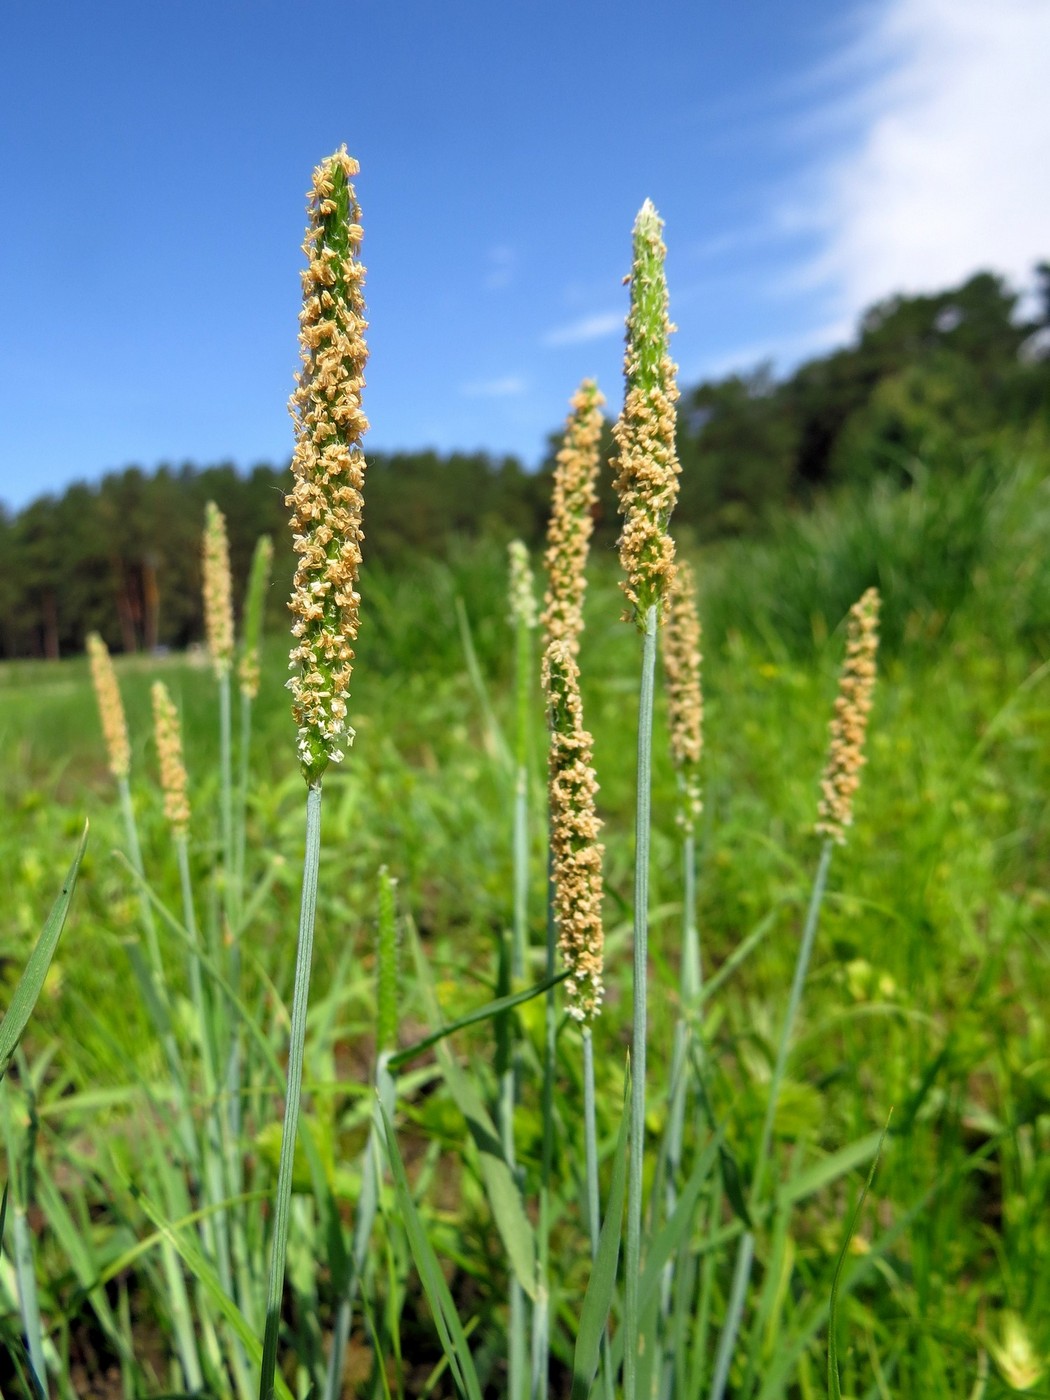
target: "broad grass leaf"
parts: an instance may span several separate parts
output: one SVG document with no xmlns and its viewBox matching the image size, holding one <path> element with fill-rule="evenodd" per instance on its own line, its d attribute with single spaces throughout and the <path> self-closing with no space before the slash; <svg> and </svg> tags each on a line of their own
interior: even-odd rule
<svg viewBox="0 0 1050 1400">
<path fill-rule="evenodd" d="M 0 1079 L 4 1075 L 14 1051 L 20 1040 L 40 994 L 61 933 L 75 887 L 79 870 L 86 848 L 88 836 L 88 826 L 86 822 L 79 845 L 58 897 L 28 960 L 0 1027 Z"/>
</svg>

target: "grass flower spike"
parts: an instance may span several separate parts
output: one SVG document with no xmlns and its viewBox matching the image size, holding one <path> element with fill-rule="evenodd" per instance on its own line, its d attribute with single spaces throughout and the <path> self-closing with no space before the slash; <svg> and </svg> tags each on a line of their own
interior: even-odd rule
<svg viewBox="0 0 1050 1400">
<path fill-rule="evenodd" d="M 594 380 L 585 380 L 572 400 L 563 445 L 556 458 L 552 504 L 545 561 L 549 580 L 541 619 L 546 641 L 565 640 L 574 656 L 578 653 L 578 637 L 583 625 L 582 606 L 586 584 L 584 572 L 593 528 L 593 510 L 597 497 L 595 484 L 599 466 L 599 446 L 603 419 L 601 409 L 605 401 Z"/>
<path fill-rule="evenodd" d="M 676 579 L 671 594 L 663 646 L 667 691 L 671 754 L 680 782 L 681 802 L 678 819 L 684 831 L 692 831 L 701 806 L 698 768 L 702 749 L 701 629 L 697 609 L 695 578 L 691 566 L 682 561 L 677 567 Z"/>
<path fill-rule="evenodd" d="M 190 816 L 187 773 L 183 759 L 181 729 L 178 713 L 164 682 L 156 681 L 151 688 L 155 740 L 158 755 L 165 816 L 175 836 L 185 836 L 188 831 Z"/>
<path fill-rule="evenodd" d="M 225 518 L 214 502 L 208 502 L 206 508 L 202 555 L 203 596 L 207 645 L 216 676 L 220 678 L 229 674 L 234 654 L 234 628 L 232 598 L 232 586 Z"/>
<path fill-rule="evenodd" d="M 290 655 L 293 712 L 298 728 L 298 757 L 308 784 L 318 783 L 328 763 L 342 760 L 341 744 L 354 738 L 346 723 L 348 691 L 359 621 L 359 597 L 356 586 L 361 555 L 364 460 L 359 441 L 369 425 L 359 403 L 367 354 L 362 286 L 365 270 L 357 255 L 362 236 L 360 211 L 350 179 L 360 168 L 343 147 L 315 168 L 308 206 L 310 222 L 303 247 L 310 263 L 302 275 L 304 299 L 300 332 L 302 368 L 290 406 L 297 432 L 292 470 L 296 481 L 286 503 L 291 508 L 297 564 L 291 603 L 295 643 Z"/>
<path fill-rule="evenodd" d="M 530 630 L 536 628 L 538 618 L 534 590 L 534 579 L 527 546 L 519 538 L 508 544 L 509 571 L 508 600 L 511 623 L 519 624 Z"/>
<path fill-rule="evenodd" d="M 571 975 L 566 982 L 570 1016 L 581 1022 L 590 1022 L 599 1012 L 603 996 L 602 847 L 597 838 L 602 827 L 593 804 L 597 786 L 592 761 L 592 737 L 582 726 L 582 707 L 579 688 L 579 671 L 567 640 L 554 640 L 544 656 L 543 681 L 548 700 L 551 729 L 549 772 L 553 901 L 560 949 Z"/>
<path fill-rule="evenodd" d="M 253 557 L 245 605 L 243 649 L 238 666 L 238 681 L 242 696 L 252 701 L 257 697 L 260 679 L 259 652 L 266 592 L 269 585 L 273 555 L 273 541 L 267 534 L 259 537 Z"/>
<path fill-rule="evenodd" d="M 859 784 L 860 771 L 866 761 L 863 750 L 876 672 L 877 628 L 880 601 L 877 589 L 869 588 L 851 609 L 848 621 L 846 655 L 840 677 L 839 692 L 830 726 L 831 740 L 823 778 L 816 831 L 844 845 L 846 832 L 853 819 L 853 799 Z"/>
<path fill-rule="evenodd" d="M 633 260 L 630 278 L 631 299 L 627 325 L 625 364 L 625 400 L 622 413 L 613 431 L 618 448 L 616 486 L 624 524 L 618 547 L 625 576 L 622 587 L 630 606 L 623 617 L 644 629 L 647 610 L 654 605 L 661 611 L 674 577 L 674 544 L 667 527 L 678 495 L 679 466 L 675 444 L 676 369 L 667 349 L 673 328 L 668 318 L 668 296 L 664 267 L 665 247 L 661 235 L 663 225 L 650 201 L 645 201 L 638 215 L 633 230 Z"/>
<path fill-rule="evenodd" d="M 292 492 L 287 498 L 298 559 L 291 602 L 294 644 L 290 654 L 293 712 L 298 728 L 297 754 L 307 784 L 305 852 L 290 1026 L 285 1111 L 275 1200 L 259 1396 L 266 1400 L 274 1395 L 296 1142 L 300 1108 L 320 856 L 322 776 L 329 763 L 341 760 L 343 735 L 354 736 L 346 723 L 348 691 L 359 621 L 359 597 L 356 586 L 361 558 L 364 459 L 359 441 L 369 425 L 359 406 L 367 353 L 364 341 L 363 267 L 356 255 L 362 236 L 360 212 L 350 179 L 360 168 L 343 147 L 316 167 L 308 200 L 309 224 L 303 246 L 309 265 L 303 273 L 303 308 L 299 316 L 302 368 L 290 406 L 296 429 Z"/>
<path fill-rule="evenodd" d="M 110 771 L 117 780 L 127 780 L 130 769 L 130 746 L 124 709 L 113 665 L 107 646 L 99 634 L 92 632 L 87 638 L 87 648 L 90 660 L 91 677 L 97 700 Z"/>
</svg>

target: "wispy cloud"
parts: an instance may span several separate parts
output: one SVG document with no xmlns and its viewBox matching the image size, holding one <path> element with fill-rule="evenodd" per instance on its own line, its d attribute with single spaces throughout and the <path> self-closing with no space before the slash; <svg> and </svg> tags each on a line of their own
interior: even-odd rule
<svg viewBox="0 0 1050 1400">
<path fill-rule="evenodd" d="M 520 375 L 508 375 L 503 377 L 486 381 L 476 381 L 465 384 L 461 387 L 461 393 L 466 397 L 497 398 L 519 396 L 527 390 L 527 381 Z"/>
<path fill-rule="evenodd" d="M 615 332 L 622 332 L 624 325 L 624 312 L 608 312 L 585 316 L 563 326 L 554 329 L 544 335 L 542 339 L 544 344 L 552 347 L 585 343 L 607 337 Z"/>
<path fill-rule="evenodd" d="M 837 110 L 841 119 L 834 152 L 815 169 L 806 200 L 785 213 L 816 235 L 819 251 L 801 270 L 797 286 L 824 287 L 833 315 L 853 317 L 871 302 L 897 290 L 918 291 L 944 287 L 982 267 L 1004 272 L 1017 284 L 1028 279 L 1033 263 L 1050 252 L 1050 183 L 1040 177 L 1050 145 L 1050 107 L 1046 95 L 1046 74 L 1050 57 L 1050 4 L 1039 0 L 885 0 L 861 13 L 864 33 L 845 58 L 857 62 L 857 84 Z"/>
<path fill-rule="evenodd" d="M 808 329 L 738 345 L 683 368 L 679 379 L 690 382 L 706 379 L 718 379 L 734 373 L 746 374 L 765 362 L 772 362 L 779 371 L 789 369 L 806 358 L 845 344 L 849 340 L 854 328 L 849 319 L 835 319 L 814 326 Z"/>
<path fill-rule="evenodd" d="M 503 290 L 511 285 L 515 277 L 518 259 L 515 249 L 508 245 L 496 245 L 489 249 L 486 255 L 486 269 L 483 280 L 486 290 Z"/>
</svg>

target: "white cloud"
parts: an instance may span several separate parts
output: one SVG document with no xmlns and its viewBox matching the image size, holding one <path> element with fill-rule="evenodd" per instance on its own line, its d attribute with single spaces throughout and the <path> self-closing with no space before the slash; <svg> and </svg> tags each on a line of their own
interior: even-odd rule
<svg viewBox="0 0 1050 1400">
<path fill-rule="evenodd" d="M 493 380 L 472 382 L 462 386 L 461 393 L 468 397 L 497 398 L 518 396 L 526 392 L 527 384 L 523 377 L 516 375 L 509 375 Z"/>
<path fill-rule="evenodd" d="M 850 95 L 831 109 L 840 115 L 835 154 L 815 172 L 804 210 L 783 211 L 787 224 L 795 219 L 819 235 L 820 253 L 804 270 L 800 282 L 830 291 L 832 315 L 852 317 L 873 301 L 892 292 L 940 289 L 983 267 L 1004 273 L 1017 285 L 1029 280 L 1033 263 L 1050 254 L 1050 184 L 1045 177 L 1050 128 L 1047 74 L 1050 69 L 1050 3 L 1040 0 L 883 0 L 862 15 L 863 34 L 845 58 L 854 65 L 856 81 Z"/>
<path fill-rule="evenodd" d="M 609 312 L 589 315 L 551 331 L 543 336 L 543 343 L 548 346 L 561 346 L 585 343 L 611 335 L 615 331 L 622 332 L 625 324 L 624 312 Z"/>
</svg>

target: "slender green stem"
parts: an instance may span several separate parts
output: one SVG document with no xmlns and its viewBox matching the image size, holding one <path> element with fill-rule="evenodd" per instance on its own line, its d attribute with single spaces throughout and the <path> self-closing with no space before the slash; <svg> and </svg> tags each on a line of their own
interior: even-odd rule
<svg viewBox="0 0 1050 1400">
<path fill-rule="evenodd" d="M 596 1259 L 602 1222 L 598 1170 L 595 1081 L 592 1032 L 590 1026 L 584 1026 L 582 1033 L 583 1041 L 584 1113 L 585 1137 L 585 1159 L 588 1223 L 592 1260 Z M 608 1329 L 602 1340 L 601 1373 L 604 1400 L 614 1400 L 614 1375 Z"/>
<path fill-rule="evenodd" d="M 546 1400 L 549 1391 L 550 1225 L 550 1201 L 554 1151 L 553 1095 L 556 1043 L 556 1005 L 553 985 L 545 998 L 545 1029 L 541 1109 L 542 1133 L 538 1239 L 538 1288 L 533 1310 L 533 1343 L 531 1353 L 530 1400 Z M 553 882 L 550 854 L 548 860 L 548 898 L 545 972 L 548 981 L 555 975 L 556 931 L 553 907 Z"/>
<path fill-rule="evenodd" d="M 509 966 L 511 993 L 520 988 L 526 973 L 529 870 L 529 755 L 531 656 L 531 632 L 524 619 L 519 617 L 516 632 L 516 691 L 517 705 L 516 762 L 513 826 L 513 919 Z M 526 1314 L 524 1293 L 516 1278 L 512 1276 L 509 1288 L 510 1329 L 508 1343 L 508 1376 L 510 1400 L 524 1400 L 526 1392 Z M 512 1171 L 516 1165 L 514 1117 L 522 1069 L 515 1019 L 509 1018 L 508 1032 L 511 1042 L 509 1059 L 502 1087 L 502 1123 L 504 1152 Z"/>
<path fill-rule="evenodd" d="M 246 860 L 246 830 L 248 795 L 250 783 L 250 761 L 252 718 L 252 697 L 241 691 L 240 721 L 239 776 L 234 840 L 235 850 L 235 880 L 238 908 L 238 927 L 235 933 L 240 934 L 240 921 L 243 915 Z"/>
<path fill-rule="evenodd" d="M 235 869 L 233 821 L 232 743 L 231 684 L 229 672 L 224 672 L 218 679 L 220 724 L 220 811 L 223 875 L 223 907 L 229 935 L 235 928 Z"/>
<path fill-rule="evenodd" d="M 695 845 L 693 833 L 690 829 L 683 835 L 683 910 L 680 982 L 681 1009 L 674 1030 L 669 1097 L 664 1205 L 665 1218 L 670 1219 L 677 1202 L 677 1188 L 683 1154 L 688 1092 L 690 1055 L 702 981 L 699 944 L 695 915 Z M 674 1338 L 669 1331 L 676 1271 L 680 1273 L 682 1265 L 673 1255 L 665 1265 L 661 1285 L 661 1320 L 665 1341 L 665 1362 L 661 1393 L 666 1396 L 671 1394 L 675 1372 Z M 681 1293 L 681 1278 L 677 1286 Z"/>
<path fill-rule="evenodd" d="M 128 780 L 120 777 L 118 788 L 130 864 L 140 883 L 140 913 L 147 944 L 148 964 L 144 961 L 138 939 L 127 941 L 126 946 L 133 971 L 139 983 L 147 1013 L 159 1038 L 170 1070 L 179 1107 L 177 1118 L 178 1132 L 187 1163 L 199 1164 L 200 1150 L 196 1138 L 188 1105 L 187 1081 L 171 1021 L 171 1007 L 154 916 L 146 886 L 141 848 Z"/>
<path fill-rule="evenodd" d="M 642 1263 L 641 1238 L 646 1090 L 648 922 L 648 899 L 651 799 L 651 749 L 658 610 L 654 604 L 646 612 L 639 702 L 634 903 L 632 1074 L 627 1220 L 625 1299 L 624 1384 L 625 1400 L 636 1400 L 639 1335 L 639 1292 Z"/>
<path fill-rule="evenodd" d="M 736 1340 L 740 1325 L 748 1287 L 754 1250 L 754 1234 L 747 1230 L 740 1238 L 725 1320 L 723 1326 L 716 1355 L 710 1393 L 711 1400 L 720 1400 L 724 1393 Z"/>
<path fill-rule="evenodd" d="M 699 996 L 703 986 L 702 963 L 696 917 L 696 869 L 695 834 L 690 830 L 684 834 L 682 844 L 683 888 L 683 937 L 681 979 L 681 990 L 685 1009 L 690 1012 L 694 1010 L 693 1004 Z"/>
<path fill-rule="evenodd" d="M 370 1243 L 378 1208 L 379 1189 L 381 1182 L 381 1144 L 383 1136 L 383 1112 L 391 1122 L 395 1111 L 396 1083 L 389 1069 L 389 1053 L 382 1052 L 376 1070 L 372 1121 L 362 1161 L 362 1183 L 357 1205 L 347 1276 L 335 1323 L 325 1382 L 324 1400 L 338 1400 L 342 1392 L 342 1377 L 346 1346 L 349 1338 L 354 1304 L 366 1268 Z"/>
<path fill-rule="evenodd" d="M 205 1132 L 206 1149 L 202 1155 L 205 1193 L 209 1203 L 218 1204 L 224 1197 L 226 1186 L 223 1180 L 223 1164 L 226 1159 L 222 1130 L 222 1116 L 217 1105 L 215 1060 L 209 1011 L 204 992 L 198 948 L 199 937 L 196 922 L 187 840 L 181 832 L 174 838 L 180 877 L 185 926 L 191 942 L 187 960 L 191 999 L 198 1023 L 204 1092 L 208 1108 Z M 226 1214 L 221 1212 L 208 1220 L 205 1233 L 214 1248 L 220 1280 L 229 1295 L 233 1296 Z"/>
<path fill-rule="evenodd" d="M 230 1140 L 227 1121 L 218 1091 L 217 1058 L 212 1002 L 204 987 L 201 972 L 200 938 L 196 920 L 187 838 L 180 834 L 175 839 L 186 932 L 189 938 L 188 965 L 190 991 L 199 1027 L 201 1062 L 207 1111 L 201 1167 L 206 1201 L 217 1209 L 203 1232 L 213 1247 L 220 1281 L 229 1298 L 239 1297 L 242 1310 L 250 1317 L 251 1292 L 245 1248 L 239 1215 L 228 1207 L 220 1208 L 224 1200 L 236 1200 L 242 1189 L 239 1142 Z M 248 1395 L 250 1373 L 243 1345 L 237 1336 L 228 1339 L 239 1394 Z M 234 1289 L 235 1264 L 239 1288 Z"/>
<path fill-rule="evenodd" d="M 592 1258 L 597 1256 L 601 1224 L 600 1201 L 598 1173 L 593 1038 L 590 1026 L 584 1026 L 582 1034 L 583 1046 L 584 1107 L 585 1148 L 588 1221 Z"/>
<path fill-rule="evenodd" d="M 320 851 L 321 786 L 319 782 L 307 788 L 306 832 L 301 909 L 292 1004 L 285 1111 L 274 1213 L 270 1269 L 260 1382 L 260 1400 L 272 1400 L 273 1395 L 285 1271 L 295 1149 L 300 1105 Z"/>
<path fill-rule="evenodd" d="M 779 1039 L 750 1193 L 752 1213 L 759 1206 L 772 1143 L 777 1105 L 786 1067 L 795 1018 L 799 1008 L 812 951 L 834 843 L 830 838 L 824 838 L 796 962 L 787 1008 Z M 749 1229 L 741 1236 L 736 1259 L 730 1303 L 720 1336 L 709 1400 L 721 1400 L 724 1390 L 741 1320 L 754 1250 L 754 1235 Z"/>
<path fill-rule="evenodd" d="M 777 1105 L 786 1067 L 794 1025 L 801 999 L 815 938 L 834 842 L 829 838 L 824 838 L 796 963 L 788 1004 L 780 1036 L 768 1097 L 757 1159 L 753 1177 L 751 1196 L 754 1204 L 759 1204 L 771 1147 Z"/>
<path fill-rule="evenodd" d="M 136 873 L 144 879 L 144 867 L 135 814 L 127 777 L 121 777 L 117 781 L 120 804 L 124 824 L 129 860 Z M 158 983 L 158 994 L 163 993 L 163 969 L 153 912 L 147 897 L 143 894 L 140 898 L 141 919 L 145 932 L 152 972 Z"/>
</svg>

